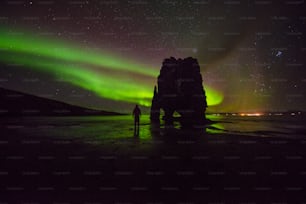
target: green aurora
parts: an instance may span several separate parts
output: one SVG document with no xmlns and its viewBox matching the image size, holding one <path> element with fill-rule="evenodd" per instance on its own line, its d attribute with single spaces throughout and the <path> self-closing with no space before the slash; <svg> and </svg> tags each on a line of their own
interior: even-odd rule
<svg viewBox="0 0 306 204">
<path fill-rule="evenodd" d="M 153 95 L 153 88 L 154 84 L 149 83 L 145 83 L 130 79 L 129 74 L 136 74 L 145 77 L 151 77 L 150 82 L 155 80 L 159 73 L 157 69 L 140 63 L 104 52 L 85 51 L 80 47 L 54 39 L 44 38 L 28 33 L 22 32 L 18 34 L 10 32 L 5 29 L 0 29 L 0 61 L 6 63 L 23 65 L 25 67 L 52 75 L 57 78 L 84 89 L 90 91 L 103 98 L 132 103 L 137 103 L 144 106 L 150 106 Z M 205 86 L 208 105 L 212 106 L 220 104 L 224 98 L 222 93 L 210 87 Z M 112 74 L 107 70 L 124 72 L 119 77 Z"/>
</svg>

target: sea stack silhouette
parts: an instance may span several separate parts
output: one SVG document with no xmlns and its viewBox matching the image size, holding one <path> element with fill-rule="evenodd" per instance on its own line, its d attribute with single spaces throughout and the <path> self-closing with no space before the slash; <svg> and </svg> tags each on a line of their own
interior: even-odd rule
<svg viewBox="0 0 306 204">
<path fill-rule="evenodd" d="M 154 95 L 152 101 L 150 118 L 152 122 L 159 122 L 161 108 L 164 112 L 163 120 L 167 123 L 171 123 L 175 119 L 173 116 L 174 112 L 178 112 L 180 116 L 179 121 L 183 124 L 187 124 L 191 125 L 198 124 L 202 124 L 206 122 L 205 113 L 207 106 L 205 91 L 202 84 L 203 80 L 200 72 L 200 68 L 197 59 L 190 57 L 183 59 L 178 59 L 172 57 L 164 59 L 157 82 L 157 86 L 154 87 Z"/>
</svg>

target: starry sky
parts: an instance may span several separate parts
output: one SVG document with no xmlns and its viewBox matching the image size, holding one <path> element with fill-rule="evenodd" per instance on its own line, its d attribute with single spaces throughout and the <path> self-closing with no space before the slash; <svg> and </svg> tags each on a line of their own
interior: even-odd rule
<svg viewBox="0 0 306 204">
<path fill-rule="evenodd" d="M 210 112 L 221 112 L 306 110 L 306 58 L 306 3 L 301 0 L 247 0 L 243 1 L 233 0 L 216 1 L 208 0 L 192 0 L 178 1 L 172 0 L 150 1 L 143 0 L 119 1 L 115 0 L 87 1 L 78 0 L 64 1 L 52 1 L 46 0 L 34 1 L 0 1 L 0 86 L 66 102 L 87 107 L 128 113 L 135 103 L 148 107 L 150 103 L 156 81 L 163 59 L 172 56 L 177 58 L 194 57 L 198 59 L 201 69 L 204 87 L 207 93 Z"/>
</svg>

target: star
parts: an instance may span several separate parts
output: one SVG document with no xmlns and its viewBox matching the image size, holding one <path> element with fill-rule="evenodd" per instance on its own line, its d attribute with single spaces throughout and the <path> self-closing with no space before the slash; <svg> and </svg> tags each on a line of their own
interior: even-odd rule
<svg viewBox="0 0 306 204">
<path fill-rule="evenodd" d="M 277 51 L 277 52 L 275 56 L 277 57 L 281 57 L 283 53 L 281 51 Z"/>
<path fill-rule="evenodd" d="M 127 104 L 119 107 L 128 107 L 130 102 L 150 106 L 153 88 L 156 83 L 163 60 L 171 56 L 177 58 L 196 57 L 200 65 L 204 88 L 216 91 L 224 96 L 224 102 L 212 108 L 219 111 L 234 109 L 264 109 L 266 105 L 284 110 L 288 108 L 283 99 L 285 94 L 306 90 L 306 83 L 297 83 L 305 79 L 305 71 L 299 68 L 306 64 L 305 51 L 305 19 L 303 7 L 283 4 L 273 4 L 272 8 L 266 9 L 258 4 L 255 9 L 251 0 L 247 2 L 239 1 L 239 7 L 235 2 L 223 1 L 121 1 L 60 1 L 2 1 L 0 8 L 0 48 L 0 76 L 10 76 L 8 82 L 0 84 L 1 86 L 21 91 L 33 93 L 40 92 L 55 93 L 55 87 L 61 90 L 57 92 L 57 100 L 79 105 L 113 109 L 115 102 Z M 71 90 L 86 95 L 91 94 L 91 100 L 82 101 L 75 96 L 73 100 L 63 96 L 71 92 Z M 20 82 L 20 77 L 39 78 L 36 88 Z M 292 104 L 298 104 L 296 109 L 306 109 L 306 97 L 292 98 Z M 230 96 L 236 96 L 245 102 L 243 107 L 232 105 L 237 103 Z M 261 94 L 272 94 L 263 101 L 257 97 Z M 64 79 L 60 85 L 55 82 L 60 77 Z M 29 70 L 33 71 L 29 77 L 24 74 Z M 20 4 L 23 6 L 11 6 Z"/>
</svg>

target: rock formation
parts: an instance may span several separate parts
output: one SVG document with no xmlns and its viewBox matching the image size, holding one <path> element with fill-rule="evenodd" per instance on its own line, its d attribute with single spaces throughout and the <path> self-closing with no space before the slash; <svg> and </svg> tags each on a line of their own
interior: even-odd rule
<svg viewBox="0 0 306 204">
<path fill-rule="evenodd" d="M 202 78 L 199 65 L 196 59 L 190 57 L 183 59 L 176 59 L 172 57 L 164 60 L 158 78 L 158 86 L 154 88 L 154 96 L 152 100 L 151 113 L 151 121 L 159 121 L 160 109 L 164 110 L 164 121 L 173 121 L 173 115 L 175 111 L 181 115 L 181 121 L 187 121 L 192 122 L 199 121 L 205 121 L 205 113 L 207 106 L 206 98 L 202 83 Z"/>
</svg>

